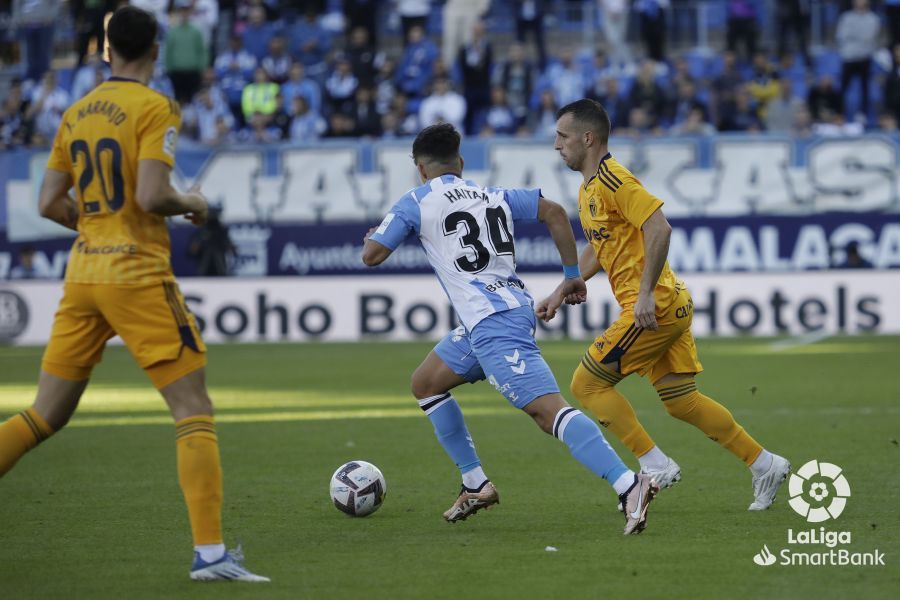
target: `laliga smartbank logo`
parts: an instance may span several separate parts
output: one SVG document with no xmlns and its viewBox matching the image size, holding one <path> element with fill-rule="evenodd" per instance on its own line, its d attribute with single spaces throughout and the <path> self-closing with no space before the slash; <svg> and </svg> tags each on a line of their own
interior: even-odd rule
<svg viewBox="0 0 900 600">
<path fill-rule="evenodd" d="M 791 474 L 789 481 L 789 504 L 794 511 L 811 523 L 818 523 L 838 518 L 843 511 L 851 494 L 850 486 L 840 467 L 834 464 L 812 460 L 803 465 L 796 473 Z"/>
<path fill-rule="evenodd" d="M 884 566 L 884 554 L 876 549 L 871 552 L 854 552 L 847 548 L 852 542 L 852 531 L 831 531 L 822 526 L 818 529 L 800 530 L 787 529 L 787 547 L 773 553 L 766 544 L 753 558 L 754 563 L 761 566 L 771 566 L 777 564 L 784 566 Z M 796 473 L 791 474 L 788 485 L 790 507 L 809 523 L 819 523 L 838 518 L 844 510 L 851 495 L 850 485 L 841 468 L 834 464 L 812 460 L 803 465 Z M 827 550 L 816 550 L 807 546 L 824 546 Z"/>
</svg>

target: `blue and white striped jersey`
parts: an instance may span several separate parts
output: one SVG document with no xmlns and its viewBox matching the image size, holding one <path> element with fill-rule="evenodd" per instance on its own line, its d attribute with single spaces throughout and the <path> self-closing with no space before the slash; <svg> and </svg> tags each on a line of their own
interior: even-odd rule
<svg viewBox="0 0 900 600">
<path fill-rule="evenodd" d="M 409 238 L 418 237 L 431 265 L 465 328 L 470 331 L 484 318 L 495 313 L 533 304 L 533 300 L 515 271 L 514 222 L 536 220 L 540 190 L 484 188 L 454 175 L 443 175 L 407 193 L 393 207 L 370 238 L 392 250 Z"/>
</svg>

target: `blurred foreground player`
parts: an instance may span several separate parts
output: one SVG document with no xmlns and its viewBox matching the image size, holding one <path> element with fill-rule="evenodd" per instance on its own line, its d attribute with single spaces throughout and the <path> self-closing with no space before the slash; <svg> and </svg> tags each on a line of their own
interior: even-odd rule
<svg viewBox="0 0 900 600">
<path fill-rule="evenodd" d="M 39 198 L 41 215 L 79 232 L 70 254 L 64 290 L 43 360 L 36 399 L 31 407 L 0 425 L 0 476 L 5 475 L 24 454 L 67 424 L 109 339 L 118 334 L 165 399 L 176 422 L 177 469 L 188 510 L 196 552 L 189 576 L 195 580 L 270 581 L 243 568 L 240 551 L 225 551 L 221 524 L 222 476 L 212 405 L 205 386 L 206 348 L 171 271 L 167 216 L 184 215 L 197 226 L 205 221 L 208 211 L 206 199 L 196 190 L 183 195 L 171 187 L 170 176 L 181 118 L 177 103 L 147 88 L 158 55 L 157 22 L 151 14 L 131 6 L 117 10 L 108 24 L 112 77 L 66 111 L 54 143 Z M 76 198 L 68 196 L 74 182 Z"/>
</svg>

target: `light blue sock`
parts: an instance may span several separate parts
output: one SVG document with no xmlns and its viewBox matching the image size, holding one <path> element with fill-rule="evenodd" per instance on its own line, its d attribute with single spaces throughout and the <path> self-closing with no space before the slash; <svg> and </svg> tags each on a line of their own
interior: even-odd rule
<svg viewBox="0 0 900 600">
<path fill-rule="evenodd" d="M 419 405 L 432 422 L 436 436 L 446 452 L 460 470 L 461 475 L 480 467 L 481 463 L 477 455 L 473 441 L 466 427 L 461 409 L 449 392 L 419 400 Z"/>
<path fill-rule="evenodd" d="M 603 478 L 612 485 L 618 481 L 620 477 L 631 472 L 608 443 L 605 439 L 597 424 L 578 410 L 571 407 L 567 407 L 559 411 L 554 420 L 553 435 L 568 446 L 573 456 L 595 474 Z"/>
</svg>

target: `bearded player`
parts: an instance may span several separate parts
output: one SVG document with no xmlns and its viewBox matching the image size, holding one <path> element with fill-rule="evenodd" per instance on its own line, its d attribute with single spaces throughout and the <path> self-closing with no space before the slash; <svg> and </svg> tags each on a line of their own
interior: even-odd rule
<svg viewBox="0 0 900 600">
<path fill-rule="evenodd" d="M 669 487 L 681 478 L 681 468 L 655 444 L 638 420 L 628 400 L 614 388 L 623 379 L 634 372 L 649 379 L 669 414 L 700 429 L 705 435 L 738 457 L 751 470 L 754 499 L 748 510 L 767 510 L 790 470 L 789 461 L 766 450 L 737 423 L 728 409 L 699 391 L 694 377 L 702 370 L 691 329 L 693 306 L 689 290 L 670 268 L 666 260 L 671 228 L 661 209 L 663 202 L 648 192 L 633 174 L 619 164 L 607 149 L 611 123 L 601 103 L 583 98 L 558 110 L 555 147 L 568 167 L 583 174 L 584 182 L 579 191 L 578 212 L 588 244 L 579 257 L 580 272 L 585 281 L 604 269 L 622 311 L 618 320 L 593 342 L 574 373 L 570 388 L 576 398 L 639 459 L 642 472 L 651 476 L 662 487 Z M 536 307 L 537 315 L 545 321 L 552 319 L 565 298 L 559 287 Z"/>
</svg>

